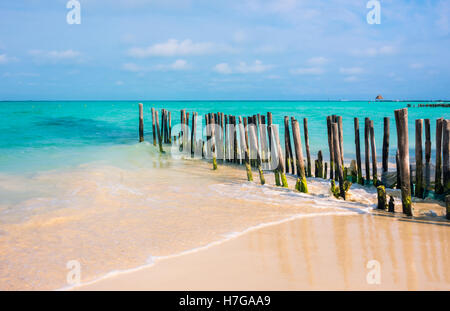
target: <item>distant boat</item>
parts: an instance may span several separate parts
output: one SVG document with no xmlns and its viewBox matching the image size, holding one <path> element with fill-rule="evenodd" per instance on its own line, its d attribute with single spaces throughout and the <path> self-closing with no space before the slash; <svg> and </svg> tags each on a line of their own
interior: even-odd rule
<svg viewBox="0 0 450 311">
<path fill-rule="evenodd" d="M 383 96 L 379 94 L 376 98 L 376 100 L 384 100 Z"/>
</svg>

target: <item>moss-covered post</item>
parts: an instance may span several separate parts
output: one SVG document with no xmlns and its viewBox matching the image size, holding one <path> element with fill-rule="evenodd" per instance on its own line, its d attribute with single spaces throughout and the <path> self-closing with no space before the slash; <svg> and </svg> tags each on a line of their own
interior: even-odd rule
<svg viewBox="0 0 450 311">
<path fill-rule="evenodd" d="M 413 212 L 411 200 L 410 174 L 409 167 L 409 151 L 408 128 L 408 110 L 405 108 L 399 110 L 395 110 L 395 114 L 397 129 L 397 139 L 399 155 L 400 169 L 401 183 L 402 205 L 403 213 L 409 216 L 413 216 Z"/>
<path fill-rule="evenodd" d="M 373 185 L 376 187 L 378 184 L 377 163 L 376 148 L 375 144 L 374 127 L 374 121 L 372 120 L 370 120 L 370 128 L 371 146 L 372 162 L 372 166 L 373 174 L 372 172 L 373 178 Z"/>
<path fill-rule="evenodd" d="M 253 181 L 253 178 L 249 159 L 249 155 L 247 143 L 245 139 L 245 129 L 242 121 L 242 117 L 240 115 L 239 117 L 239 132 L 241 148 L 243 149 L 245 157 L 245 164 L 247 175 L 248 181 Z"/>
<path fill-rule="evenodd" d="M 415 150 L 416 170 L 415 179 L 416 183 L 415 192 L 415 196 L 419 198 L 423 199 L 424 195 L 423 167 L 423 151 L 422 147 L 423 125 L 423 120 L 418 118 L 415 122 Z"/>
<path fill-rule="evenodd" d="M 284 120 L 284 124 L 285 152 L 285 164 L 286 172 L 289 172 L 289 166 L 291 169 L 291 173 L 295 175 L 295 170 L 291 143 L 289 125 L 289 117 L 285 115 Z"/>
<path fill-rule="evenodd" d="M 318 152 L 317 166 L 317 170 L 318 172 L 316 177 L 323 178 L 323 157 L 322 152 L 320 149 Z"/>
<path fill-rule="evenodd" d="M 191 133 L 191 158 L 194 158 L 195 156 L 196 147 L 197 139 L 196 135 L 197 125 L 197 113 L 195 112 L 192 113 Z"/>
<path fill-rule="evenodd" d="M 275 170 L 276 173 L 277 171 L 281 180 L 281 186 L 286 188 L 289 186 L 288 185 L 285 173 L 284 161 L 283 154 L 280 142 L 278 129 L 275 125 L 271 125 L 271 132 L 274 139 L 273 142 L 273 147 L 275 147 L 277 151 L 278 161 L 278 165 L 276 169 Z"/>
<path fill-rule="evenodd" d="M 386 191 L 384 186 L 382 185 L 381 185 L 377 187 L 377 203 L 378 201 L 377 207 L 378 209 L 385 210 L 387 206 Z"/>
<path fill-rule="evenodd" d="M 427 196 L 430 188 L 431 179 L 430 175 L 431 163 L 430 165 L 431 159 L 431 134 L 430 123 L 430 119 L 426 119 L 424 120 L 425 132 L 425 196 Z"/>
<path fill-rule="evenodd" d="M 256 162 L 257 168 L 259 172 L 260 179 L 261 185 L 264 185 L 265 183 L 265 179 L 261 165 L 262 165 L 262 163 L 260 151 L 258 147 L 257 141 L 257 137 L 256 130 L 255 131 L 256 126 L 250 126 L 249 129 L 249 135 L 253 145 L 255 146 L 256 150 L 255 149 L 256 155 Z"/>
<path fill-rule="evenodd" d="M 387 179 L 386 181 L 388 171 L 389 153 L 389 148 L 390 128 L 390 121 L 389 117 L 385 117 L 384 120 L 384 133 L 383 137 L 382 158 L 382 168 L 381 181 L 385 186 L 387 181 Z"/>
<path fill-rule="evenodd" d="M 152 130 L 153 138 L 153 145 L 156 146 L 156 136 L 155 119 L 155 108 L 153 107 L 151 108 L 152 116 L 152 128 L 153 132 Z"/>
<path fill-rule="evenodd" d="M 337 170 L 337 176 L 339 183 L 339 189 L 340 189 L 339 193 L 341 197 L 345 200 L 346 196 L 346 193 L 344 187 L 343 169 L 342 166 L 341 154 L 339 144 L 339 131 L 338 124 L 336 123 L 332 123 L 332 131 L 334 150 L 334 155 L 335 163 Z"/>
<path fill-rule="evenodd" d="M 295 150 L 296 155 L 297 173 L 299 177 L 297 182 L 298 186 L 297 190 L 304 193 L 308 192 L 306 177 L 305 172 L 304 162 L 302 150 L 300 131 L 300 129 L 298 121 L 294 119 L 291 119 L 291 123 Z"/>
<path fill-rule="evenodd" d="M 357 166 L 357 183 L 362 185 L 363 184 L 362 175 L 361 157 L 360 144 L 360 135 L 359 122 L 358 118 L 354 118 L 355 139 L 356 156 Z"/>
<path fill-rule="evenodd" d="M 365 120 L 364 138 L 365 140 L 365 173 L 366 177 L 365 179 L 366 183 L 369 183 L 370 179 L 370 147 L 369 143 L 370 133 L 370 119 L 366 117 Z"/>
<path fill-rule="evenodd" d="M 332 118 L 331 116 L 327 116 L 326 120 L 327 122 L 327 127 L 328 141 L 330 160 L 330 179 L 334 179 L 334 149 L 332 136 L 332 132 L 331 128 Z"/>
<path fill-rule="evenodd" d="M 312 176 L 311 167 L 311 160 L 309 142 L 308 123 L 308 119 L 306 118 L 303 119 L 304 131 L 304 135 L 306 152 L 307 160 L 307 177 L 311 177 Z"/>
<path fill-rule="evenodd" d="M 343 120 L 342 116 L 337 116 L 337 120 L 339 136 L 339 145 L 340 157 L 342 162 L 342 166 L 344 166 L 344 156 L 343 137 Z"/>
<path fill-rule="evenodd" d="M 439 195 L 443 193 L 442 174 L 442 144 L 443 122 L 443 118 L 441 118 L 436 120 L 436 158 L 435 179 L 435 193 Z"/>
<path fill-rule="evenodd" d="M 388 211 L 394 213 L 395 211 L 395 204 L 394 197 L 392 196 L 390 196 L 388 207 Z"/>
<path fill-rule="evenodd" d="M 443 123 L 443 173 L 444 191 L 444 195 L 449 195 L 450 193 L 450 142 L 449 144 L 450 136 L 450 120 L 444 120 Z"/>
<path fill-rule="evenodd" d="M 322 178 L 327 179 L 327 173 L 328 167 L 327 166 L 327 162 L 325 162 L 324 165 L 324 177 Z"/>
<path fill-rule="evenodd" d="M 211 148 L 213 163 L 213 170 L 217 170 L 217 152 L 215 127 L 216 125 L 215 115 L 213 114 L 212 113 L 211 124 L 210 122 L 211 132 Z"/>
<path fill-rule="evenodd" d="M 446 219 L 450 220 L 450 195 L 448 195 L 445 197 L 446 207 Z"/>
<path fill-rule="evenodd" d="M 162 138 L 160 128 L 159 121 L 158 112 L 159 111 L 155 110 L 155 115 L 156 125 L 158 141 L 160 153 L 164 153 L 162 145 Z"/>
<path fill-rule="evenodd" d="M 143 104 L 141 103 L 139 103 L 139 142 L 143 142 L 144 140 L 144 130 L 143 113 Z"/>
</svg>

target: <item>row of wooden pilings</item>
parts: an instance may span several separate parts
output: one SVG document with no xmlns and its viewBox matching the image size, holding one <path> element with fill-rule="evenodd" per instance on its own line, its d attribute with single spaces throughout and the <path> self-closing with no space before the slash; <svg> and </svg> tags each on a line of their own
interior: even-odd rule
<svg viewBox="0 0 450 311">
<path fill-rule="evenodd" d="M 410 108 L 417 108 L 415 107 L 422 108 L 450 108 L 450 103 L 435 103 L 431 104 L 427 103 L 429 104 L 407 104 L 407 107 Z"/>
<path fill-rule="evenodd" d="M 450 174 L 449 151 L 450 121 L 442 118 L 436 120 L 436 153 L 434 186 L 431 182 L 431 138 L 430 119 L 415 119 L 415 179 L 409 157 L 408 112 L 406 108 L 395 111 L 395 121 L 397 132 L 396 170 L 394 183 L 388 181 L 390 126 L 390 117 L 385 117 L 383 121 L 383 137 L 381 178 L 379 178 L 375 139 L 374 121 L 368 118 L 364 119 L 365 174 L 362 173 L 359 118 L 354 118 L 355 145 L 356 160 L 352 160 L 349 167 L 344 166 L 343 122 L 341 116 L 331 115 L 326 118 L 329 150 L 329 164 L 324 160 L 321 149 L 317 155 L 317 159 L 312 162 L 309 144 L 308 119 L 303 118 L 303 126 L 306 157 L 304 159 L 299 122 L 293 117 L 284 116 L 284 153 L 279 138 L 279 127 L 273 121 L 272 112 L 265 115 L 258 114 L 247 117 L 228 115 L 220 112 L 204 114 L 206 136 L 205 142 L 197 132 L 198 116 L 196 112 L 188 113 L 185 109 L 181 110 L 179 128 L 173 136 L 171 113 L 165 109 L 161 109 L 161 120 L 156 109 L 152 108 L 153 145 L 158 146 L 160 153 L 164 152 L 164 145 L 176 146 L 177 150 L 196 158 L 212 160 L 213 170 L 218 169 L 218 163 L 231 163 L 245 165 L 248 180 L 253 181 L 252 167 L 257 169 L 261 184 L 265 184 L 264 172 L 270 171 L 274 173 L 276 186 L 288 187 L 286 173 L 297 175 L 296 191 L 308 193 L 306 177 L 330 178 L 332 195 L 345 199 L 352 183 L 377 186 L 378 209 L 394 211 L 394 199 L 391 195 L 388 203 L 386 196 L 386 187 L 395 187 L 401 189 L 402 207 L 403 213 L 409 216 L 413 215 L 411 197 L 424 198 L 433 190 L 436 199 L 445 199 L 447 206 L 447 218 L 450 219 Z M 139 140 L 144 142 L 143 105 L 139 103 Z M 423 160 L 423 129 L 425 129 L 425 164 Z M 291 144 L 291 130 L 293 145 Z M 336 187 L 335 181 L 340 184 Z"/>
</svg>

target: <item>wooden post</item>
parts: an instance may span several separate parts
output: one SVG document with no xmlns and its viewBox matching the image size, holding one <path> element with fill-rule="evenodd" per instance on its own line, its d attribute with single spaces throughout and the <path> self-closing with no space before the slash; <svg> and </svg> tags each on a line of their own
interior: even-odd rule
<svg viewBox="0 0 450 311">
<path fill-rule="evenodd" d="M 272 114 L 271 112 L 267 112 L 267 128 L 269 144 L 269 154 L 271 154 L 272 146 Z"/>
<path fill-rule="evenodd" d="M 436 158 L 435 179 L 435 193 L 439 195 L 443 193 L 442 174 L 442 144 L 443 122 L 443 118 L 441 118 L 436 120 Z"/>
<path fill-rule="evenodd" d="M 322 178 L 327 179 L 327 171 L 328 167 L 327 166 L 327 162 L 325 162 L 324 165 L 324 177 Z"/>
<path fill-rule="evenodd" d="M 390 196 L 388 207 L 388 211 L 394 213 L 395 211 L 395 206 L 394 197 L 392 196 Z"/>
<path fill-rule="evenodd" d="M 275 145 L 272 147 L 276 147 L 278 158 L 278 165 L 276 169 L 275 168 L 275 173 L 278 173 L 281 179 L 282 188 L 283 187 L 287 188 L 288 186 L 286 177 L 285 173 L 284 160 L 279 137 L 278 128 L 273 125 L 270 127 L 272 127 L 271 132 L 274 138 L 274 141 L 273 141 Z"/>
<path fill-rule="evenodd" d="M 239 126 L 240 140 L 241 148 L 243 148 L 245 156 L 245 163 L 247 174 L 248 181 L 253 181 L 252 173 L 250 164 L 249 159 L 249 155 L 248 148 L 247 144 L 245 140 L 245 129 L 243 125 L 242 118 L 243 117 L 239 116 Z"/>
<path fill-rule="evenodd" d="M 153 140 L 153 145 L 156 146 L 156 136 L 155 119 L 155 108 L 152 107 L 151 109 L 152 113 L 152 118 Z"/>
<path fill-rule="evenodd" d="M 444 195 L 449 195 L 450 193 L 450 141 L 449 143 L 450 137 L 450 120 L 444 120 L 443 123 L 443 179 Z"/>
<path fill-rule="evenodd" d="M 296 156 L 297 174 L 299 178 L 297 190 L 304 193 L 308 193 L 307 184 L 303 156 L 302 149 L 300 131 L 299 124 L 297 120 L 291 118 L 291 123 L 293 135 L 294 144 Z"/>
<path fill-rule="evenodd" d="M 142 142 L 144 141 L 144 131 L 143 114 L 143 104 L 141 103 L 139 103 L 139 141 Z"/>
<path fill-rule="evenodd" d="M 372 119 L 370 122 L 370 128 L 371 146 L 372 158 L 373 180 L 373 184 L 376 188 L 378 184 L 377 164 L 376 149 L 375 143 L 374 128 L 374 123 Z"/>
<path fill-rule="evenodd" d="M 267 139 L 266 132 L 267 134 L 266 120 L 264 115 L 261 115 L 260 130 L 260 139 L 261 147 L 260 149 L 261 153 L 262 161 L 265 162 L 268 160 L 268 156 L 267 147 L 268 149 Z"/>
<path fill-rule="evenodd" d="M 450 195 L 448 195 L 445 197 L 446 207 L 446 219 L 450 220 Z"/>
<path fill-rule="evenodd" d="M 331 123 L 333 141 L 334 151 L 334 156 L 338 181 L 339 181 L 340 195 L 345 201 L 346 195 L 346 193 L 344 187 L 344 182 L 342 164 L 342 160 L 340 155 L 341 155 L 339 143 L 339 130 L 338 125 L 337 123 Z"/>
<path fill-rule="evenodd" d="M 323 178 L 323 158 L 322 151 L 320 150 L 318 151 L 317 168 L 317 172 L 316 177 L 321 178 Z"/>
<path fill-rule="evenodd" d="M 327 126 L 328 140 L 330 159 L 330 179 L 334 179 L 334 151 L 332 131 L 331 122 L 332 124 L 332 118 L 331 116 L 327 116 L 326 121 L 327 119 Z"/>
<path fill-rule="evenodd" d="M 159 111 L 155 110 L 155 115 L 156 125 L 158 141 L 160 152 L 160 153 L 164 153 L 162 145 L 162 138 L 160 128 L 159 121 L 158 112 Z"/>
<path fill-rule="evenodd" d="M 377 209 L 385 210 L 387 206 L 387 202 L 385 186 L 381 185 L 377 187 L 377 200 L 378 204 L 377 205 Z"/>
<path fill-rule="evenodd" d="M 400 166 L 399 153 L 397 149 L 396 156 L 396 172 L 397 182 L 396 189 L 401 189 L 401 181 Z"/>
<path fill-rule="evenodd" d="M 358 118 L 354 118 L 355 139 L 356 154 L 357 166 L 357 183 L 363 185 L 362 172 L 361 161 L 360 142 L 360 137 L 359 122 Z"/>
<path fill-rule="evenodd" d="M 170 110 L 168 114 L 169 130 L 169 142 L 171 145 L 172 141 L 172 123 L 171 114 Z"/>
<path fill-rule="evenodd" d="M 365 140 L 365 172 L 366 178 L 365 182 L 368 183 L 370 180 L 370 154 L 369 156 L 370 149 L 369 142 L 370 124 L 370 120 L 369 118 L 365 118 L 365 130 L 364 134 Z"/>
<path fill-rule="evenodd" d="M 429 190 L 431 181 L 430 173 L 430 169 L 431 163 L 430 165 L 431 159 L 431 134 L 430 123 L 430 119 L 425 119 L 425 171 L 425 196 L 427 195 Z"/>
<path fill-rule="evenodd" d="M 250 126 L 249 129 L 249 135 L 253 145 L 255 146 L 256 150 L 256 163 L 259 173 L 261 185 L 264 185 L 265 183 L 265 179 L 261 165 L 262 165 L 262 162 L 260 153 L 257 142 L 256 126 Z"/>
<path fill-rule="evenodd" d="M 343 167 L 344 165 L 344 157 L 343 140 L 343 121 L 342 116 L 337 116 L 338 129 L 339 133 L 339 148 L 342 164 Z"/>
<path fill-rule="evenodd" d="M 403 213 L 411 217 L 413 214 L 411 199 L 410 175 L 409 168 L 409 151 L 408 128 L 408 110 L 405 108 L 399 110 L 395 110 L 395 115 L 397 127 L 397 137 L 399 156 L 401 183 L 402 205 Z"/>
<path fill-rule="evenodd" d="M 213 170 L 217 170 L 217 150 L 215 132 L 215 126 L 216 122 L 215 120 L 215 116 L 213 113 L 211 120 L 211 125 L 210 123 L 211 131 L 211 147 L 213 162 Z"/>
<path fill-rule="evenodd" d="M 285 131 L 285 141 L 286 167 L 286 172 L 290 171 L 289 170 L 289 164 L 290 166 L 292 175 L 293 174 L 295 174 L 295 169 L 291 143 L 289 125 L 289 117 L 285 115 L 284 119 Z"/>
<path fill-rule="evenodd" d="M 423 150 L 422 146 L 423 128 L 423 120 L 418 118 L 415 122 L 415 150 L 416 170 L 415 179 L 416 183 L 415 192 L 415 196 L 423 199 L 424 193 L 423 170 Z"/>
<path fill-rule="evenodd" d="M 308 121 L 308 119 L 306 118 L 303 119 L 304 130 L 305 146 L 306 150 L 307 162 L 307 177 L 311 177 L 312 176 L 311 167 L 311 160 L 309 142 Z"/>
<path fill-rule="evenodd" d="M 390 121 L 389 117 L 385 117 L 384 120 L 384 132 L 383 139 L 382 160 L 382 173 L 381 178 L 382 184 L 386 186 L 388 169 L 389 157 L 389 148 L 390 128 Z"/>
<path fill-rule="evenodd" d="M 194 158 L 195 156 L 196 147 L 197 141 L 196 135 L 197 121 L 197 114 L 198 113 L 194 112 L 192 114 L 192 119 L 191 138 L 191 158 Z"/>
</svg>

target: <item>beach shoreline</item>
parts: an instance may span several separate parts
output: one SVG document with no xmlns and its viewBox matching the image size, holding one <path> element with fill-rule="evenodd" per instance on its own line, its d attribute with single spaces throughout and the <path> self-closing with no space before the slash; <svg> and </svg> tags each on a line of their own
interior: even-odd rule
<svg viewBox="0 0 450 311">
<path fill-rule="evenodd" d="M 157 261 L 151 266 L 118 273 L 72 289 L 76 290 L 276 290 L 450 290 L 450 249 L 447 245 L 450 240 L 450 233 L 445 222 L 424 221 L 420 222 L 412 219 L 384 214 L 369 213 L 360 215 L 319 215 L 293 219 L 247 231 L 231 239 L 179 255 L 173 256 Z M 369 263 L 374 261 L 379 264 L 381 277 L 379 284 L 368 281 L 370 269 Z M 382 235 L 391 235 L 385 240 Z"/>
</svg>

